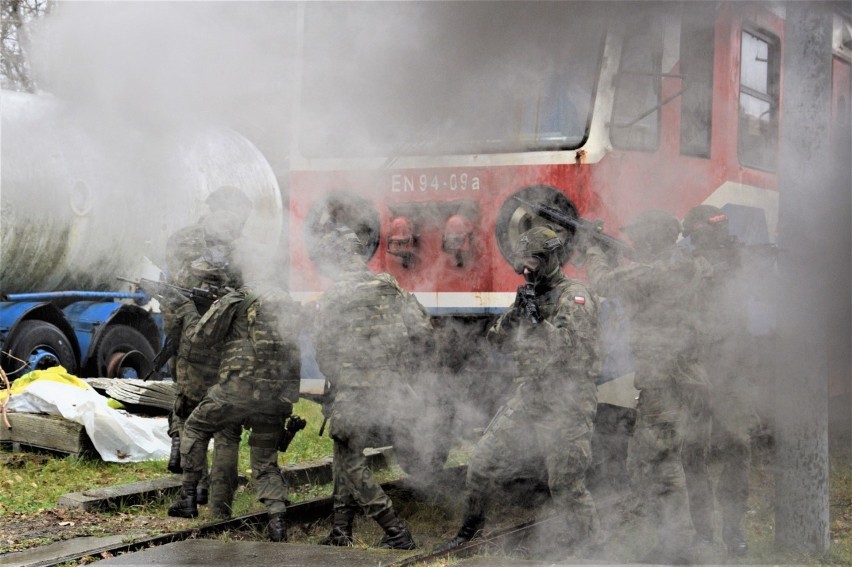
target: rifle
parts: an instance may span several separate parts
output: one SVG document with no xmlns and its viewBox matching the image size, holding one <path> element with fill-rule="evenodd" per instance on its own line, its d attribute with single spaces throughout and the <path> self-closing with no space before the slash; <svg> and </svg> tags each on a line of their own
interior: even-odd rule
<svg viewBox="0 0 852 567">
<path fill-rule="evenodd" d="M 518 287 L 516 298 L 517 306 L 528 320 L 534 325 L 537 325 L 543 321 L 538 305 L 535 301 L 535 293 L 533 284 L 525 284 Z"/>
<path fill-rule="evenodd" d="M 171 357 L 177 354 L 179 344 L 179 340 L 172 337 L 167 337 L 165 342 L 161 350 L 157 354 L 152 361 L 152 369 L 144 376 L 143 381 L 147 381 L 165 365 Z"/>
<path fill-rule="evenodd" d="M 306 420 L 296 415 L 291 415 L 285 422 L 278 445 L 278 452 L 285 452 L 289 446 L 298 431 L 304 429 L 306 425 Z"/>
<path fill-rule="evenodd" d="M 330 382 L 327 379 L 324 384 L 324 387 L 322 399 L 322 407 L 323 419 L 318 434 L 321 438 L 323 436 L 331 411 L 330 405 L 333 398 L 332 391 L 332 387 Z"/>
<path fill-rule="evenodd" d="M 142 278 L 137 281 L 119 276 L 116 278 L 135 285 L 149 295 L 158 299 L 168 300 L 178 294 L 192 301 L 202 316 L 220 296 L 220 291 L 218 287 L 210 285 L 207 289 L 195 287 L 191 289 L 183 288 L 166 282 L 153 280 Z"/>
<path fill-rule="evenodd" d="M 603 232 L 603 221 L 590 221 L 578 216 L 573 217 L 564 213 L 558 209 L 541 204 L 533 204 L 522 199 L 517 196 L 512 197 L 529 211 L 549 222 L 554 223 L 565 229 L 573 229 L 578 233 L 586 235 L 595 241 L 605 252 L 620 251 L 623 256 L 629 259 L 633 259 L 633 250 L 627 243 Z"/>
</svg>

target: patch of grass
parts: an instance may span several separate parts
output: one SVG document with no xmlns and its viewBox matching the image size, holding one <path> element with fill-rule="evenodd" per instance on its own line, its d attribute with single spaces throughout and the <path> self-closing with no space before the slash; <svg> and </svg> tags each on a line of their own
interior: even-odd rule
<svg viewBox="0 0 852 567">
<path fill-rule="evenodd" d="M 160 460 L 132 463 L 110 463 L 95 459 L 68 456 L 64 457 L 38 454 L 19 453 L 8 456 L 0 467 L 0 516 L 14 512 L 31 513 L 54 508 L 60 496 L 69 493 L 158 478 L 172 475 L 166 469 L 166 460 Z M 279 455 L 279 463 L 285 465 L 315 460 L 332 455 L 332 442 L 330 437 L 317 435 L 322 419 L 320 404 L 307 400 L 299 400 L 293 411 L 308 421 L 306 428 L 295 437 L 287 452 Z M 241 474 L 249 474 L 249 461 L 248 432 L 245 431 L 241 442 L 239 468 Z M 141 507 L 129 506 L 126 512 L 157 513 L 166 505 L 162 502 L 154 502 Z"/>
<path fill-rule="evenodd" d="M 294 413 L 307 421 L 306 427 L 295 436 L 286 453 L 279 454 L 279 463 L 285 465 L 312 461 L 331 456 L 333 451 L 333 443 L 329 435 L 327 425 L 323 437 L 317 435 L 323 420 L 320 404 L 302 398 L 294 407 Z"/>
<path fill-rule="evenodd" d="M 830 551 L 823 555 L 810 555 L 780 550 L 775 542 L 775 529 L 773 504 L 775 495 L 774 479 L 768 469 L 762 468 L 753 471 L 750 484 L 749 511 L 746 518 L 745 528 L 749 538 L 749 552 L 747 556 L 730 562 L 744 564 L 789 564 L 812 565 L 852 565 L 852 463 L 847 459 L 834 459 L 830 464 L 829 488 L 830 536 Z"/>
<path fill-rule="evenodd" d="M 12 512 L 33 512 L 53 508 L 61 495 L 71 492 L 83 491 L 101 487 L 132 482 L 165 476 L 165 467 L 162 462 L 152 461 L 137 463 L 112 463 L 76 457 L 52 457 L 45 459 L 41 455 L 22 455 L 11 464 L 4 464 L 0 473 L 0 482 L 3 486 L 0 496 L 0 515 Z"/>
</svg>

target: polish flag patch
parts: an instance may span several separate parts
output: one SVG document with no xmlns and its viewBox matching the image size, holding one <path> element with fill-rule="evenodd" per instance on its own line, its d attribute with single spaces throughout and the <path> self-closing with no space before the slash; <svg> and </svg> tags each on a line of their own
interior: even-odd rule
<svg viewBox="0 0 852 567">
<path fill-rule="evenodd" d="M 581 296 L 575 296 L 574 298 L 574 302 L 578 304 L 585 304 L 586 300 L 585 297 Z"/>
</svg>

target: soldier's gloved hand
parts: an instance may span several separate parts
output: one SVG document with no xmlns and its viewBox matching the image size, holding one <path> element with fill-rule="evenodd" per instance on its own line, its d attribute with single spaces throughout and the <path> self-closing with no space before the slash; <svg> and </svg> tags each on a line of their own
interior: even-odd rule
<svg viewBox="0 0 852 567">
<path fill-rule="evenodd" d="M 543 321 L 543 317 L 541 314 L 540 309 L 535 301 L 536 300 L 529 300 L 526 305 L 525 311 L 526 319 L 529 322 L 534 325 L 538 325 Z"/>
<path fill-rule="evenodd" d="M 291 415 L 287 421 L 286 430 L 294 434 L 299 431 L 305 428 L 307 423 L 306 420 L 296 415 Z"/>
<path fill-rule="evenodd" d="M 540 308 L 537 303 L 534 289 L 531 285 L 526 284 L 518 287 L 515 304 L 515 307 L 519 314 L 521 319 L 537 326 L 543 319 Z"/>
</svg>

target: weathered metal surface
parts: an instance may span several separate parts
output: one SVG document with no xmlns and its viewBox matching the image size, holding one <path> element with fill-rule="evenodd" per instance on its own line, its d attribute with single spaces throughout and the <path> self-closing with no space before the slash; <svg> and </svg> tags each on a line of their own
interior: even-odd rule
<svg viewBox="0 0 852 567">
<path fill-rule="evenodd" d="M 0 290 L 6 293 L 71 289 L 116 289 L 116 276 L 140 276 L 147 257 L 157 263 L 161 260 L 166 237 L 175 230 L 196 220 L 204 210 L 204 198 L 222 185 L 238 186 L 252 199 L 255 209 L 246 230 L 264 237 L 277 246 L 283 219 L 281 195 L 274 173 L 260 151 L 240 134 L 225 130 L 140 133 L 106 121 L 101 117 L 86 115 L 65 102 L 50 97 L 2 91 L 2 187 L 0 191 Z"/>
</svg>

